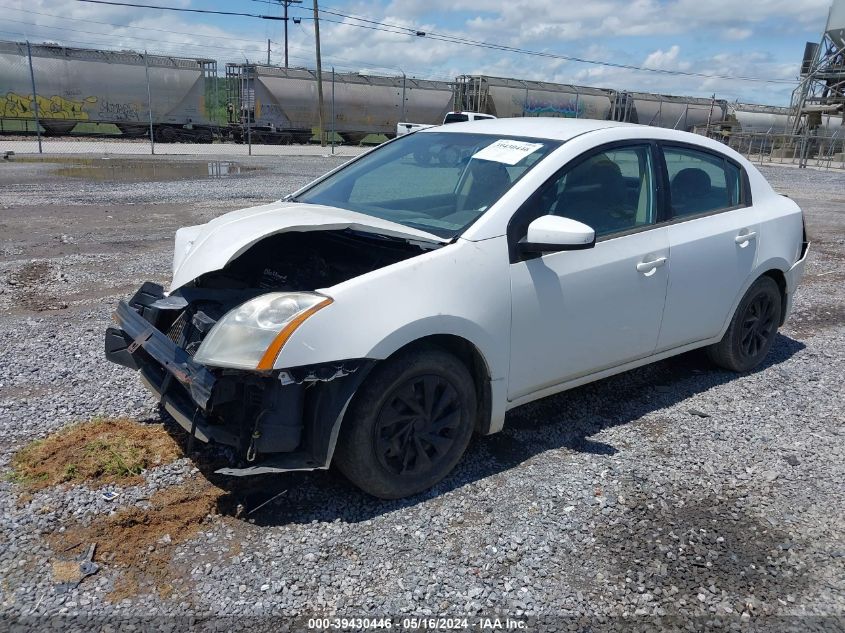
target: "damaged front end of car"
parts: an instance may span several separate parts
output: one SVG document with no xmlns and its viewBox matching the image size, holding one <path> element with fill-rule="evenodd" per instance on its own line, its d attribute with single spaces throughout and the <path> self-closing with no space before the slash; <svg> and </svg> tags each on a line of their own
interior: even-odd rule
<svg viewBox="0 0 845 633">
<path fill-rule="evenodd" d="M 129 301 L 120 301 L 114 316 L 116 324 L 105 332 L 106 359 L 139 372 L 142 381 L 159 399 L 165 410 L 189 433 L 188 452 L 195 441 L 229 446 L 234 456 L 232 465 L 217 472 L 234 475 L 328 468 L 343 414 L 353 395 L 376 361 L 368 358 L 352 358 L 305 366 L 278 368 L 275 360 L 293 330 L 313 313 L 331 304 L 331 298 L 315 289 L 326 288 L 424 252 L 427 248 L 408 240 L 347 229 L 280 233 L 260 240 L 218 270 L 210 270 L 168 294 L 158 285 L 147 281 Z"/>
</svg>

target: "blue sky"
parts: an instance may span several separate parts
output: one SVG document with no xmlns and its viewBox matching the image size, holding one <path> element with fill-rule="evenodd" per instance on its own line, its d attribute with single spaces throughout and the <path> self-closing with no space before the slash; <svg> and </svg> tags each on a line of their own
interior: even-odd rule
<svg viewBox="0 0 845 633">
<path fill-rule="evenodd" d="M 359 1 L 329 0 L 319 3 L 322 9 L 421 30 L 556 54 L 667 70 L 784 80 L 794 80 L 806 41 L 819 41 L 831 0 L 760 0 L 744 5 L 733 0 L 591 0 L 582 4 L 552 0 L 487 0 L 481 9 L 465 10 L 469 4 L 446 0 L 385 0 Z M 794 84 L 657 74 L 511 53 L 362 28 L 361 22 L 324 13 L 321 28 L 324 67 L 333 65 L 339 70 L 406 75 L 449 80 L 460 74 L 486 74 L 624 89 L 725 98 L 761 103 L 787 104 Z M 73 46 L 94 46 L 216 58 L 220 61 L 266 60 L 267 39 L 271 39 L 271 62 L 282 63 L 282 22 L 239 17 L 207 15 L 89 4 L 72 0 L 0 0 L 0 38 L 58 42 Z M 312 0 L 291 8 L 290 15 L 304 17 L 300 25 L 289 24 L 290 65 L 314 67 Z M 276 2 L 259 0 L 144 0 L 147 4 L 278 15 L 281 9 Z"/>
</svg>

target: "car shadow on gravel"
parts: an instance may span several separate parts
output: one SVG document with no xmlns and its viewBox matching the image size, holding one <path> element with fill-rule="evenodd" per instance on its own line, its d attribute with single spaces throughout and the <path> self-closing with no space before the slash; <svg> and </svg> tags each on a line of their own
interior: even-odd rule
<svg viewBox="0 0 845 633">
<path fill-rule="evenodd" d="M 203 474 L 213 483 L 227 491 L 218 504 L 221 514 L 240 517 L 258 525 L 341 521 L 358 522 L 436 498 L 473 482 L 508 470 L 544 452 L 563 449 L 600 455 L 615 455 L 620 449 L 591 438 L 605 429 L 634 422 L 655 411 L 674 406 L 695 395 L 738 378 L 738 374 L 714 368 L 702 351 L 694 351 L 567 391 L 520 407 L 508 413 L 503 431 L 491 436 L 476 438 L 453 473 L 430 490 L 406 499 L 387 501 L 375 499 L 358 490 L 334 470 L 234 478 L 213 474 L 212 464 L 200 465 Z M 785 361 L 806 347 L 799 341 L 779 333 L 766 360 L 754 373 L 764 371 Z M 690 408 L 690 415 L 708 417 L 710 413 Z"/>
</svg>

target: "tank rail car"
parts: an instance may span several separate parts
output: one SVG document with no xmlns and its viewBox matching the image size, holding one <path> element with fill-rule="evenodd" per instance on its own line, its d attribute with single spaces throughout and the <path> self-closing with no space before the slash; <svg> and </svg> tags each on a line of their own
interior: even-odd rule
<svg viewBox="0 0 845 633">
<path fill-rule="evenodd" d="M 211 59 L 170 57 L 127 51 L 110 51 L 50 45 L 31 45 L 32 72 L 35 78 L 37 99 L 34 103 L 26 43 L 0 41 L 0 120 L 35 121 L 36 106 L 38 111 L 38 122 L 46 135 L 69 134 L 78 123 L 114 124 L 124 136 L 135 137 L 148 136 L 151 122 L 155 139 L 166 142 L 190 139 L 195 142 L 211 142 L 215 133 L 215 127 L 205 110 L 205 91 L 208 79 L 217 75 L 217 62 Z"/>
</svg>

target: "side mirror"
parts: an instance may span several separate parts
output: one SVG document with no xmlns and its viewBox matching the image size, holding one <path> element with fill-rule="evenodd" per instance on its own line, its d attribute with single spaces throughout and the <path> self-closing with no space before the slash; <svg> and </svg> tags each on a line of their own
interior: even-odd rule
<svg viewBox="0 0 845 633">
<path fill-rule="evenodd" d="M 593 248 L 595 244 L 595 231 L 590 226 L 569 218 L 552 215 L 545 215 L 536 219 L 529 224 L 526 238 L 518 244 L 522 253 L 543 253 Z"/>
</svg>

